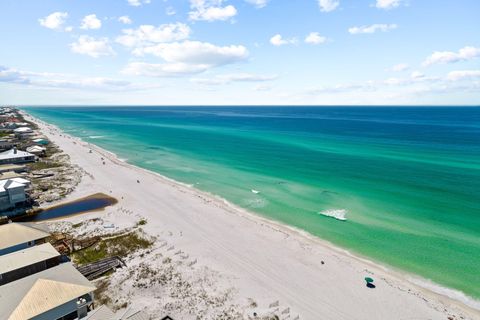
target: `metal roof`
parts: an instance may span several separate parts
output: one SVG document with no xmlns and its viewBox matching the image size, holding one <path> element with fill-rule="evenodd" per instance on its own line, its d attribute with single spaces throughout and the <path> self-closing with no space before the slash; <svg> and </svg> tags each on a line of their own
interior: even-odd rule
<svg viewBox="0 0 480 320">
<path fill-rule="evenodd" d="M 115 316 L 114 312 L 104 305 L 103 305 L 88 313 L 86 320 L 111 320 L 115 318 Z"/>
<path fill-rule="evenodd" d="M 150 320 L 150 318 L 145 312 L 136 310 L 129 308 L 120 310 L 115 313 L 105 305 L 103 305 L 90 312 L 84 320 Z M 172 319 L 166 317 L 164 319 Z"/>
<path fill-rule="evenodd" d="M 34 131 L 29 127 L 20 127 L 16 129 L 15 128 L 14 132 L 19 133 L 28 133 Z"/>
<path fill-rule="evenodd" d="M 19 158 L 28 157 L 33 157 L 34 155 L 28 152 L 18 150 L 17 149 L 16 154 L 14 149 L 11 149 L 0 153 L 0 160 L 9 159 Z"/>
<path fill-rule="evenodd" d="M 60 253 L 49 243 L 39 245 L 35 246 L 22 250 L 1 256 L 0 257 L 0 274 L 2 274 L 30 265 L 43 261 L 56 257 L 60 256 Z"/>
<path fill-rule="evenodd" d="M 3 192 L 9 189 L 20 187 L 24 187 L 30 184 L 30 181 L 27 180 L 22 178 L 17 177 L 13 177 L 15 178 L 12 178 L 0 180 L 0 192 Z"/>
<path fill-rule="evenodd" d="M 142 311 L 135 310 L 131 308 L 129 308 L 126 310 L 117 312 L 116 317 L 113 319 L 118 320 L 149 320 L 150 318 L 149 316 Z"/>
<path fill-rule="evenodd" d="M 93 292 L 96 288 L 84 277 L 75 269 L 71 263 L 64 263 L 57 266 L 10 283 L 0 286 L 0 319 L 19 320 L 30 319 L 80 297 L 88 293 Z"/>
<path fill-rule="evenodd" d="M 8 223 L 10 224 L 0 225 L 0 250 L 4 249 L 9 248 L 16 245 L 48 237 L 50 234 L 46 232 L 39 229 L 22 224 L 18 223 Z"/>
</svg>

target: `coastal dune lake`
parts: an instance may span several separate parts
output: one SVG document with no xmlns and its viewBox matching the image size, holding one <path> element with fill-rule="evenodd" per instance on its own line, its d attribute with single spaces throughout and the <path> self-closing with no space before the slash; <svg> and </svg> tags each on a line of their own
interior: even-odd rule
<svg viewBox="0 0 480 320">
<path fill-rule="evenodd" d="M 24 109 L 34 116 L 58 126 L 66 132 L 113 152 L 130 163 L 151 170 L 219 196 L 245 209 L 298 228 L 368 258 L 421 276 L 441 285 L 459 290 L 478 300 L 480 295 L 480 108 L 453 107 L 154 107 L 29 107 Z"/>
</svg>

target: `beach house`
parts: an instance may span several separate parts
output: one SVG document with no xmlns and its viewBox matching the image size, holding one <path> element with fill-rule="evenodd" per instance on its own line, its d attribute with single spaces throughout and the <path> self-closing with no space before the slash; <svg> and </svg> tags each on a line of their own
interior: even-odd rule
<svg viewBox="0 0 480 320">
<path fill-rule="evenodd" d="M 0 256 L 0 286 L 23 278 L 56 266 L 63 262 L 67 262 L 69 259 L 62 255 L 49 243 L 46 243 Z"/>
<path fill-rule="evenodd" d="M 38 156 L 46 154 L 45 153 L 47 148 L 43 147 L 36 145 L 35 145 L 33 146 L 27 147 L 26 150 L 28 152 Z"/>
<path fill-rule="evenodd" d="M 3 122 L 1 126 L 4 129 L 9 130 L 13 130 L 17 128 L 18 128 L 18 124 L 15 122 Z"/>
<path fill-rule="evenodd" d="M 70 262 L 66 262 L 58 265 L 30 275 L 20 279 L 0 286 L 0 319 L 17 320 L 68 320 L 81 319 L 86 317 L 89 311 L 93 310 L 94 304 L 94 297 L 93 293 L 96 288 L 84 276 L 80 274 Z"/>
<path fill-rule="evenodd" d="M 23 137 L 29 136 L 33 134 L 33 130 L 29 127 L 20 127 L 18 128 L 13 130 L 13 131 L 15 135 L 16 136 L 20 138 L 25 138 Z"/>
<path fill-rule="evenodd" d="M 37 245 L 45 243 L 45 241 L 50 235 L 49 233 L 37 227 L 21 223 L 8 223 L 10 224 L 0 225 L 0 256 L 10 253 L 25 249 Z"/>
<path fill-rule="evenodd" d="M 51 244 L 45 241 L 50 234 L 45 231 L 27 224 L 12 223 L 0 226 L 0 319 L 11 320 L 72 320 L 85 318 L 94 308 L 94 293 L 95 288 L 72 264 L 68 258 L 57 252 Z"/>
<path fill-rule="evenodd" d="M 0 180 L 0 211 L 11 209 L 23 204 L 27 201 L 26 188 L 30 185 L 30 181 L 19 177 L 15 178 Z"/>
<path fill-rule="evenodd" d="M 6 140 L 4 139 L 0 139 L 0 150 L 5 150 L 13 148 L 15 144 L 11 141 Z"/>
<path fill-rule="evenodd" d="M 17 150 L 15 147 L 11 149 L 0 153 L 0 165 L 3 164 L 13 164 L 30 162 L 34 162 L 36 158 L 35 159 L 35 155 L 25 151 Z"/>
</svg>

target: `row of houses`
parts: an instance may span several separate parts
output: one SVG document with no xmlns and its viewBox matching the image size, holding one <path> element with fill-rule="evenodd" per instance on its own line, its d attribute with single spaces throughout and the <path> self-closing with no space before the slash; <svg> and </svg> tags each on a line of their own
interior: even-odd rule
<svg viewBox="0 0 480 320">
<path fill-rule="evenodd" d="M 2 139 L 0 142 L 0 149 L 8 149 L 0 153 L 0 212 L 7 213 L 11 211 L 19 210 L 27 204 L 28 200 L 28 196 L 27 192 L 30 186 L 30 181 L 23 178 L 26 167 L 24 164 L 37 161 L 37 156 L 45 152 L 45 148 L 39 145 L 34 145 L 26 148 L 26 151 L 18 150 L 16 146 L 16 142 L 11 139 Z M 9 118 L 10 122 L 3 123 L 3 128 L 14 128 L 13 133 L 17 139 L 23 139 L 27 135 L 33 134 L 33 130 L 29 127 L 27 127 L 28 123 L 16 122 L 11 122 L 15 117 L 9 108 L 3 110 Z M 38 141 L 43 143 L 43 138 Z"/>
<path fill-rule="evenodd" d="M 95 286 L 78 272 L 69 260 L 65 257 L 60 255 L 46 240 L 51 234 L 34 226 L 15 223 L 0 226 L 0 319 L 17 320 L 33 319 L 38 320 L 50 320 L 57 319 L 65 320 L 85 318 L 93 308 L 94 298 L 93 293 Z"/>
<path fill-rule="evenodd" d="M 115 313 L 106 306 L 100 306 L 96 309 L 94 292 L 96 288 L 91 282 L 80 273 L 66 256 L 62 255 L 47 241 L 50 236 L 48 232 L 34 225 L 15 223 L 0 225 L 0 319 L 11 320 L 72 320 L 76 319 L 95 320 L 146 320 L 150 319 L 143 313 L 130 309 L 125 309 Z"/>
<path fill-rule="evenodd" d="M 15 148 L 0 153 L 0 212 L 5 212 L 23 206 L 28 201 L 27 192 L 30 185 L 31 185 L 29 180 L 22 178 L 21 172 L 25 172 L 26 168 L 23 164 L 29 162 L 33 162 L 37 159 L 35 155 L 24 151 L 20 151 Z"/>
<path fill-rule="evenodd" d="M 114 312 L 106 306 L 97 306 L 95 302 L 95 285 L 82 275 L 82 268 L 77 268 L 66 255 L 61 254 L 50 242 L 50 233 L 38 225 L 19 223 L 0 224 L 0 320 L 72 320 L 76 319 L 95 320 L 149 320 L 145 313 L 128 308 Z M 0 216 L 20 210 L 26 206 L 29 199 L 28 195 L 31 184 L 29 180 L 24 179 L 29 163 L 37 161 L 38 157 L 45 153 L 45 146 L 49 143 L 47 139 L 37 135 L 28 123 L 23 123 L 14 108 L 5 107 L 0 109 L 0 131 L 2 139 L 0 139 Z M 172 320 L 167 316 L 161 320 Z M 17 149 L 20 145 L 25 151 Z"/>
</svg>

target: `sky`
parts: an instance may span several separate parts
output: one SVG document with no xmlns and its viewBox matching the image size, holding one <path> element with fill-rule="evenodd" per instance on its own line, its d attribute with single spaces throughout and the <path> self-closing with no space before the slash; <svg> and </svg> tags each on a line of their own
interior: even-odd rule
<svg viewBox="0 0 480 320">
<path fill-rule="evenodd" d="M 133 0 L 1 0 L 0 5 L 0 104 L 5 105 L 480 105 L 480 1 L 476 0 Z"/>
</svg>

